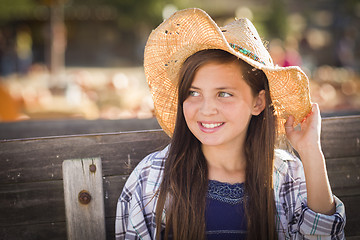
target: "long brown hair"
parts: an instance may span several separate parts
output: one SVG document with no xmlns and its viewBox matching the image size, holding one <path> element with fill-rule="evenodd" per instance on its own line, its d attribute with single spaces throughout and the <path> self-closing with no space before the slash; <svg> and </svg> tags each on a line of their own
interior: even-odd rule
<svg viewBox="0 0 360 240">
<path fill-rule="evenodd" d="M 255 69 L 248 64 L 229 53 L 221 50 L 203 50 L 189 57 L 184 63 L 179 74 L 178 103 L 176 123 L 165 165 L 163 178 L 160 189 L 156 210 L 157 239 L 160 238 L 162 213 L 165 207 L 165 203 L 169 200 L 169 204 L 166 208 L 166 225 L 164 235 L 166 240 L 170 234 L 173 239 L 205 239 L 205 219 L 206 197 L 208 186 L 208 169 L 206 160 L 201 149 L 201 144 L 188 128 L 183 113 L 183 103 L 186 99 L 197 70 L 206 63 L 213 62 L 223 64 L 233 62 L 238 62 L 246 82 L 252 89 L 254 96 L 265 88 L 266 105 L 265 110 L 257 116 L 252 116 L 248 129 L 245 143 L 246 165 L 246 172 L 245 189 L 248 201 L 244 202 L 248 228 L 247 233 L 247 239 L 276 239 L 275 222 L 275 206 L 273 192 L 273 170 L 274 148 L 276 136 L 275 124 L 276 120 L 270 97 L 268 84 L 266 76 L 261 70 Z"/>
</svg>

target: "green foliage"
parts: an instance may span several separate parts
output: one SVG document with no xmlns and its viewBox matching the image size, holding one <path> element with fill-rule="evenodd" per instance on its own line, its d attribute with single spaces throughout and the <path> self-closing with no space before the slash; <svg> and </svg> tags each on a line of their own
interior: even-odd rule
<svg viewBox="0 0 360 240">
<path fill-rule="evenodd" d="M 158 25 L 162 20 L 162 9 L 166 4 L 174 2 L 174 0 L 87 0 L 85 3 L 84 0 L 72 0 L 71 6 L 78 6 L 85 5 L 90 7 L 103 6 L 107 6 L 112 7 L 117 10 L 118 16 L 117 20 L 119 27 L 123 29 L 132 28 L 138 24 L 143 23 L 153 26 Z"/>
<path fill-rule="evenodd" d="M 131 28 L 140 23 L 145 23 L 153 27 L 159 24 L 162 20 L 162 10 L 166 4 L 173 3 L 177 0 L 1 0 L 0 15 L 0 22 L 7 22 L 19 20 L 37 20 L 37 13 L 47 11 L 47 7 L 58 2 L 61 2 L 65 4 L 65 17 L 66 15 L 66 11 L 71 8 L 76 9 L 77 7 L 86 6 L 93 10 L 103 6 L 111 7 L 116 10 L 118 19 L 116 20 L 122 29 Z M 39 20 L 47 20 L 42 18 Z"/>
<path fill-rule="evenodd" d="M 269 37 L 273 38 L 277 38 L 284 39 L 286 35 L 287 29 L 287 23 L 286 18 L 287 20 L 286 5 L 287 7 L 286 1 L 282 0 L 272 0 L 271 6 L 267 21 L 266 22 L 266 26 L 268 31 Z"/>
<path fill-rule="evenodd" d="M 0 15 L 0 21 L 2 22 L 12 20 L 27 19 L 32 17 L 34 9 L 35 8 L 37 4 L 35 1 L 29 0 L 1 0 Z"/>
</svg>

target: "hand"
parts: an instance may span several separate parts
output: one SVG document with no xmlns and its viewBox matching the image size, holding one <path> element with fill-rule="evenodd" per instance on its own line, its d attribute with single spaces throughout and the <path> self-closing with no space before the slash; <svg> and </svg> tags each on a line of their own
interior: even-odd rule
<svg viewBox="0 0 360 240">
<path fill-rule="evenodd" d="M 330 215 L 335 213 L 335 204 L 327 174 L 325 159 L 321 149 L 320 140 L 321 124 L 321 120 L 319 108 L 317 104 L 312 104 L 312 110 L 306 118 L 301 123 L 301 130 L 294 129 L 294 117 L 290 116 L 285 124 L 285 129 L 287 137 L 292 145 L 299 154 L 304 167 L 304 171 L 305 175 L 307 192 L 307 201 L 309 208 L 316 212 Z"/>
<path fill-rule="evenodd" d="M 312 105 L 312 110 L 301 123 L 301 130 L 294 129 L 294 117 L 290 115 L 285 124 L 285 129 L 287 137 L 291 144 L 300 155 L 304 152 L 310 152 L 316 148 L 321 150 L 320 140 L 321 124 L 321 118 L 319 109 L 318 104 L 314 103 Z"/>
</svg>

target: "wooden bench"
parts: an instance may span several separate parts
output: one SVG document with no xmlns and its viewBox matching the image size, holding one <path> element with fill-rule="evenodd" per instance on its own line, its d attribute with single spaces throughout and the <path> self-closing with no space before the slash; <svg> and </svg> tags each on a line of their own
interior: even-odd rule
<svg viewBox="0 0 360 240">
<path fill-rule="evenodd" d="M 55 136 L 74 135 L 88 134 L 101 133 L 116 132 L 133 131 L 155 129 L 161 129 L 155 118 L 149 119 L 132 119 L 110 120 L 101 119 L 93 120 L 76 119 L 58 120 L 42 120 L 32 121 L 32 120 L 17 122 L 8 122 L 0 123 L 0 140 L 31 138 Z"/>
<path fill-rule="evenodd" d="M 65 160 L 74 159 L 96 158 L 101 159 L 101 165 L 97 164 L 97 172 L 102 180 L 102 200 L 104 204 L 105 228 L 106 239 L 114 239 L 114 223 L 117 200 L 128 175 L 144 156 L 166 145 L 170 138 L 161 130 L 144 130 L 139 131 L 62 136 L 0 140 L 0 239 L 28 239 L 67 239 L 63 175 L 63 164 Z M 327 163 L 328 172 L 333 191 L 346 205 L 347 223 L 345 230 L 347 239 L 360 239 L 360 115 L 336 118 L 323 118 L 322 139 L 322 144 Z M 75 218 L 75 223 L 88 220 L 85 218 Z M 102 229 L 97 225 L 92 225 L 92 230 Z M 97 202 L 93 198 L 89 204 Z M 77 196 L 79 192 L 73 192 Z"/>
</svg>

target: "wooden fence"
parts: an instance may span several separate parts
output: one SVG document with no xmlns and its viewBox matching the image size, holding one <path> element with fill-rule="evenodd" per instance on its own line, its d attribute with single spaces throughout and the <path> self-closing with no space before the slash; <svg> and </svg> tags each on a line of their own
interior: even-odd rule
<svg viewBox="0 0 360 240">
<path fill-rule="evenodd" d="M 72 238 L 67 234 L 67 223 L 70 229 L 69 217 L 67 222 L 65 204 L 64 187 L 66 180 L 75 174 L 63 174 L 65 160 L 76 159 L 91 159 L 102 162 L 93 162 L 102 181 L 102 187 L 99 191 L 102 197 L 105 220 L 104 228 L 107 239 L 114 239 L 114 224 L 117 199 L 121 192 L 128 175 L 141 159 L 149 153 L 159 149 L 167 144 L 170 138 L 161 130 L 143 130 L 139 131 L 44 137 L 38 137 L 23 139 L 6 139 L 0 140 L 0 239 L 24 239 L 31 240 Z M 347 239 L 360 239 L 360 115 L 352 117 L 330 118 L 323 119 L 322 136 L 322 146 L 326 158 L 329 176 L 333 191 L 346 205 L 347 223 L 345 230 Z M 77 224 L 87 222 L 87 218 L 75 218 Z M 80 198 L 79 189 L 71 188 L 75 195 Z M 95 231 L 102 228 L 99 224 L 92 224 Z M 92 201 L 99 198 L 92 194 Z M 90 169 L 82 163 L 83 169 Z M 81 200 L 88 200 L 85 194 Z M 88 178 L 90 173 L 86 173 Z"/>
</svg>

